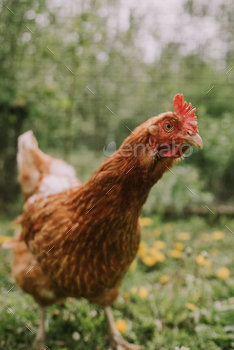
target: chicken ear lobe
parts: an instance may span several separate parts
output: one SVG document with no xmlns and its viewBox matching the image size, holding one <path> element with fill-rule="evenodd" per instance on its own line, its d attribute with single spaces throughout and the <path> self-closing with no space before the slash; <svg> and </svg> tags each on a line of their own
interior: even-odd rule
<svg viewBox="0 0 234 350">
<path fill-rule="evenodd" d="M 159 132 L 159 129 L 158 125 L 151 125 L 149 128 L 149 132 L 152 136 L 156 137 L 157 136 Z"/>
</svg>

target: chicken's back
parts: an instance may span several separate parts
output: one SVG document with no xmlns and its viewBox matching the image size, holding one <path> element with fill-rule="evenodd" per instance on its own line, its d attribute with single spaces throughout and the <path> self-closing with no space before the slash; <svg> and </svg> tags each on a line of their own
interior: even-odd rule
<svg viewBox="0 0 234 350">
<path fill-rule="evenodd" d="M 19 172 L 19 179 L 25 199 L 36 193 L 43 193 L 48 194 L 53 193 L 57 193 L 74 185 L 80 184 L 80 181 L 76 177 L 75 169 L 64 161 L 60 159 L 56 159 L 42 152 L 38 147 L 38 143 L 34 136 L 32 131 L 27 131 L 18 138 L 18 146 L 17 161 Z M 44 179 L 48 176 L 48 179 Z"/>
</svg>

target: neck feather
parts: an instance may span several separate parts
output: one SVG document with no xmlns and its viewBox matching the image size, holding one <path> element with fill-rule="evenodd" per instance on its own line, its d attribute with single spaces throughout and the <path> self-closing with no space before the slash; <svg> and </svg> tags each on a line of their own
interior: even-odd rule
<svg viewBox="0 0 234 350">
<path fill-rule="evenodd" d="M 148 127 L 146 127 L 137 132 L 136 131 L 127 138 L 120 148 L 99 167 L 84 187 L 93 187 L 93 195 L 101 187 L 101 193 L 97 193 L 98 196 L 105 194 L 113 187 L 113 191 L 110 191 L 110 195 L 115 193 L 118 197 L 118 201 L 122 202 L 124 207 L 127 206 L 134 207 L 140 213 L 142 207 L 146 200 L 151 187 L 162 177 L 163 173 L 172 167 L 177 160 L 174 158 L 163 158 L 159 159 L 153 155 L 148 143 L 149 134 L 147 133 Z"/>
</svg>

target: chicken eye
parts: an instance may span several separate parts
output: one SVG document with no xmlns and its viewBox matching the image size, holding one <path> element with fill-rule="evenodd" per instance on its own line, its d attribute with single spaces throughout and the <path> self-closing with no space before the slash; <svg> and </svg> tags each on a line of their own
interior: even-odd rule
<svg viewBox="0 0 234 350">
<path fill-rule="evenodd" d="M 165 126 L 166 131 L 168 131 L 172 129 L 172 125 L 168 123 L 166 123 Z"/>
</svg>

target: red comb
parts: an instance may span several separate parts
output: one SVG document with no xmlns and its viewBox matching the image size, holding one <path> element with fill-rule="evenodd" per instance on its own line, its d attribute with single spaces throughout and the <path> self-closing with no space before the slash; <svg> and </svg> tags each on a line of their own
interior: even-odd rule
<svg viewBox="0 0 234 350">
<path fill-rule="evenodd" d="M 190 102 L 187 108 L 187 101 L 183 102 L 183 95 L 181 94 L 176 94 L 173 100 L 173 106 L 177 115 L 184 118 L 184 124 L 185 128 L 186 128 L 194 132 L 194 133 L 198 133 L 197 126 L 197 117 L 195 116 L 196 108 L 192 108 L 191 110 L 192 105 Z"/>
</svg>

